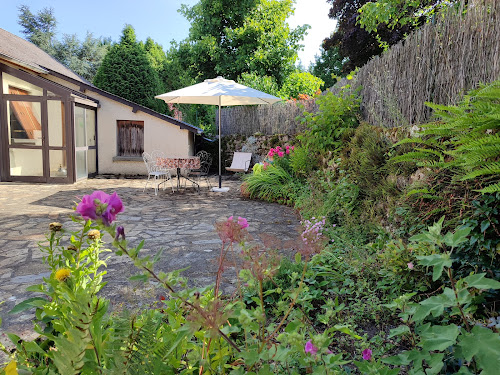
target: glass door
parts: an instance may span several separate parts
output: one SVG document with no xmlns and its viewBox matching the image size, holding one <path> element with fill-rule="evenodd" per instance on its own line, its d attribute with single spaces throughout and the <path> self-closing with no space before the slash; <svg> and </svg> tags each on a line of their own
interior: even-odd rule
<svg viewBox="0 0 500 375">
<path fill-rule="evenodd" d="M 75 122 L 75 154 L 76 176 L 77 180 L 97 174 L 97 161 L 96 138 L 96 111 L 97 110 L 76 105 L 74 111 Z"/>
<path fill-rule="evenodd" d="M 65 119 L 66 103 L 61 95 L 57 96 L 46 88 L 40 87 L 29 81 L 37 79 L 29 77 L 25 80 L 1 71 L 1 75 L 3 98 L 0 103 L 5 110 L 0 121 L 0 131 L 3 139 L 2 146 L 5 150 L 4 175 L 8 181 L 47 182 L 68 182 L 67 125 Z"/>
</svg>

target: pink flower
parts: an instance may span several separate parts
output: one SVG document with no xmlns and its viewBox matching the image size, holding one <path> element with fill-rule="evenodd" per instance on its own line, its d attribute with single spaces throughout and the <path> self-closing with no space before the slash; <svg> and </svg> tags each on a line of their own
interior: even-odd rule
<svg viewBox="0 0 500 375">
<path fill-rule="evenodd" d="M 238 223 L 242 229 L 244 229 L 248 227 L 249 225 L 246 219 L 241 217 L 238 217 Z"/>
<path fill-rule="evenodd" d="M 286 149 L 286 153 L 287 155 L 290 154 L 290 149 L 288 146 Z"/>
<path fill-rule="evenodd" d="M 312 355 L 316 355 L 318 351 L 318 348 L 314 346 L 314 345 L 310 339 L 305 345 L 305 353 L 309 353 Z"/>
<path fill-rule="evenodd" d="M 280 146 L 276 146 L 275 151 L 275 152 L 279 152 L 281 149 L 281 147 Z"/>
<path fill-rule="evenodd" d="M 368 349 L 365 349 L 362 353 L 363 359 L 366 360 L 371 360 L 372 358 L 372 350 Z"/>
<path fill-rule="evenodd" d="M 263 164 L 263 169 L 266 170 L 269 165 L 269 163 L 265 162 Z"/>
<path fill-rule="evenodd" d="M 268 155 L 271 159 L 274 155 L 274 151 L 275 153 L 274 149 L 271 148 L 269 152 L 268 151 Z"/>
<path fill-rule="evenodd" d="M 278 155 L 281 159 L 284 155 L 284 152 L 280 151 L 279 150 Z"/>
<path fill-rule="evenodd" d="M 101 191 L 94 191 L 92 194 L 83 196 L 80 202 L 77 206 L 76 211 L 86 220 L 92 220 L 101 219 L 104 225 L 108 226 L 115 220 L 118 213 L 123 212 L 123 203 L 115 191 L 111 196 Z"/>
<path fill-rule="evenodd" d="M 408 262 L 410 263 L 407 263 L 408 269 L 410 269 L 410 270 L 414 269 L 414 264 L 412 262 Z"/>
<path fill-rule="evenodd" d="M 294 146 L 291 147 L 292 151 L 294 150 Z"/>
<path fill-rule="evenodd" d="M 232 242 L 242 242 L 245 238 L 248 232 L 244 229 L 248 227 L 248 221 L 244 218 L 238 217 L 237 222 L 233 220 L 233 216 L 231 216 L 224 222 L 220 222 L 215 224 L 217 232 L 219 236 L 223 243 Z"/>
</svg>

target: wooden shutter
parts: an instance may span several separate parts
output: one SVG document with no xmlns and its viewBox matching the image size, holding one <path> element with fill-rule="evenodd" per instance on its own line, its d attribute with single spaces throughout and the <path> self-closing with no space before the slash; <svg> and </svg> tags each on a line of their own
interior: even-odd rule
<svg viewBox="0 0 500 375">
<path fill-rule="evenodd" d="M 117 120 L 118 130 L 117 138 L 118 148 L 118 156 L 141 156 L 144 151 L 144 121 L 139 121 Z"/>
</svg>

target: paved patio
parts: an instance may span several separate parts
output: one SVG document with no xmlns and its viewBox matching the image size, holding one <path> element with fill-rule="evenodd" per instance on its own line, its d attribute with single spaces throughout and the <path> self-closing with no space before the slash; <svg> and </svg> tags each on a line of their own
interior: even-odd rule
<svg viewBox="0 0 500 375">
<path fill-rule="evenodd" d="M 78 198 L 95 190 L 102 190 L 108 193 L 117 192 L 124 202 L 125 211 L 118 216 L 119 223 L 125 227 L 127 238 L 134 246 L 144 239 L 145 245 L 141 253 L 154 254 L 160 247 L 165 249 L 157 267 L 163 271 L 191 267 L 183 273 L 196 286 L 210 285 L 213 281 L 216 269 L 215 261 L 221 244 L 213 224 L 232 215 L 246 217 L 250 225 L 248 229 L 253 237 L 285 252 L 292 252 L 300 231 L 299 219 L 291 208 L 242 198 L 239 189 L 240 181 L 223 181 L 223 186 L 230 186 L 229 193 L 211 193 L 204 184 L 199 194 L 192 189 L 173 193 L 169 190 L 160 191 L 157 197 L 151 187 L 143 193 L 144 179 L 91 179 L 71 185 L 0 183 L 0 301 L 6 301 L 0 308 L 0 315 L 3 319 L 0 340 L 6 342 L 4 332 L 11 332 L 23 336 L 30 333 L 32 314 L 11 315 L 7 313 L 11 308 L 29 295 L 24 289 L 28 286 L 42 281 L 42 277 L 47 276 L 47 268 L 43 263 L 37 243 L 45 238 L 49 222 L 60 221 L 66 229 L 77 229 L 70 217 L 74 204 Z M 109 297 L 114 305 L 137 306 L 155 301 L 161 292 L 150 286 L 146 294 L 144 287 L 127 280 L 138 271 L 126 257 L 118 257 L 112 254 L 108 264 L 107 285 L 104 289 L 104 294 Z M 233 280 L 229 274 L 226 280 L 226 290 L 230 291 Z"/>
</svg>

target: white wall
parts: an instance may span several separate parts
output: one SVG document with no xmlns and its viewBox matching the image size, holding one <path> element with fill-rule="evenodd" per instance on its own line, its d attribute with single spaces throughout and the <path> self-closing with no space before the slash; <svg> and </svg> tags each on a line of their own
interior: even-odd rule
<svg viewBox="0 0 500 375">
<path fill-rule="evenodd" d="M 194 148 L 193 143 L 193 134 L 186 129 L 182 129 L 175 125 L 140 111 L 133 113 L 131 107 L 120 103 L 93 92 L 87 94 L 99 100 L 101 107 L 97 110 L 98 132 L 98 162 L 99 173 L 108 174 L 146 174 L 146 168 L 142 158 L 136 161 L 113 160 L 117 155 L 117 120 L 121 120 L 144 121 L 144 151 L 149 153 L 154 150 L 159 150 L 164 152 L 168 156 L 186 156 L 193 155 Z"/>
</svg>

